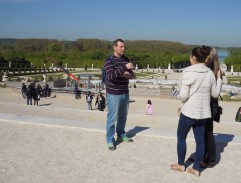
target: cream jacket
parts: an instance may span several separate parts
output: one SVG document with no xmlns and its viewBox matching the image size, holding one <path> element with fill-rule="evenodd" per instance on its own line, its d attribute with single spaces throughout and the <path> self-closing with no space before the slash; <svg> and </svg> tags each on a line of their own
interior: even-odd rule
<svg viewBox="0 0 241 183">
<path fill-rule="evenodd" d="M 196 119 L 200 119 L 211 118 L 210 101 L 211 96 L 215 98 L 216 98 L 220 95 L 222 85 L 222 81 L 219 77 L 216 82 L 216 80 L 214 75 L 212 71 L 207 67 L 206 67 L 204 63 L 198 63 L 200 64 L 195 64 L 190 66 L 183 70 L 183 73 L 181 78 L 180 87 L 180 91 L 178 95 L 177 96 L 178 99 L 182 101 L 183 105 L 181 110 L 184 115 L 191 118 Z"/>
</svg>

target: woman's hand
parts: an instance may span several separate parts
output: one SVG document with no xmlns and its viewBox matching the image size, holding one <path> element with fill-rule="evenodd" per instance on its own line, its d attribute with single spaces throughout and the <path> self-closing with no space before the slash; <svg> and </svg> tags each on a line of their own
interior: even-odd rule
<svg viewBox="0 0 241 183">
<path fill-rule="evenodd" d="M 220 67 L 217 71 L 217 78 L 223 79 L 222 78 L 222 73 Z"/>
</svg>

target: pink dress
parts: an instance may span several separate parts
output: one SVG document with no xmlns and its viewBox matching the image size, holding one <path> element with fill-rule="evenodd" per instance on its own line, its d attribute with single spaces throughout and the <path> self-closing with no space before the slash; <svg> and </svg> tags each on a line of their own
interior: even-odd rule
<svg viewBox="0 0 241 183">
<path fill-rule="evenodd" d="M 153 111 L 153 106 L 149 104 L 147 104 L 146 107 L 146 114 L 148 115 L 152 115 Z"/>
</svg>

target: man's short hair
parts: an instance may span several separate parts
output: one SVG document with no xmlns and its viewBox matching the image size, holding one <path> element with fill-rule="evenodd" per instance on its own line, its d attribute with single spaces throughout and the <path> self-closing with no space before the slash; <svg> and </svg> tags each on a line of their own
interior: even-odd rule
<svg viewBox="0 0 241 183">
<path fill-rule="evenodd" d="M 113 46 L 117 46 L 118 44 L 118 42 L 120 42 L 124 43 L 124 40 L 120 39 L 116 39 L 115 41 L 114 39 Z"/>
</svg>

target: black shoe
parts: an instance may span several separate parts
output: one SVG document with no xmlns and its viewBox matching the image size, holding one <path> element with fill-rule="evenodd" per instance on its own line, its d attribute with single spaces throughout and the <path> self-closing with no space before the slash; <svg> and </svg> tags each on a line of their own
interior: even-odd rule
<svg viewBox="0 0 241 183">
<path fill-rule="evenodd" d="M 208 166 L 208 164 L 204 162 L 201 162 L 200 165 L 201 168 L 207 168 Z"/>
<path fill-rule="evenodd" d="M 200 165 L 201 168 L 212 168 L 216 165 L 215 164 L 214 162 L 205 163 L 207 162 L 201 162 Z"/>
<path fill-rule="evenodd" d="M 194 158 L 193 157 L 189 157 L 188 160 L 192 162 L 194 162 Z"/>
<path fill-rule="evenodd" d="M 209 162 L 208 164 L 208 168 L 213 168 L 215 166 L 215 162 Z"/>
</svg>

